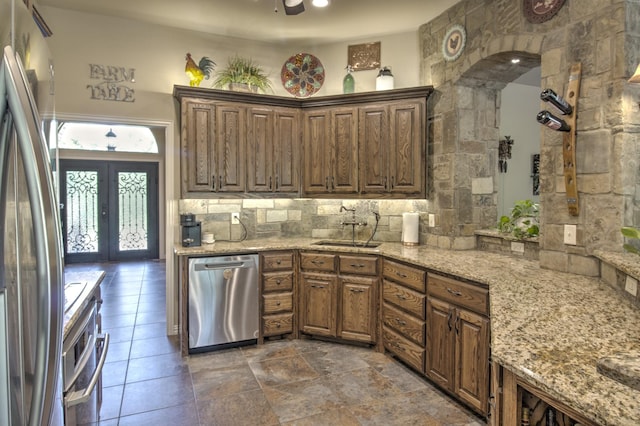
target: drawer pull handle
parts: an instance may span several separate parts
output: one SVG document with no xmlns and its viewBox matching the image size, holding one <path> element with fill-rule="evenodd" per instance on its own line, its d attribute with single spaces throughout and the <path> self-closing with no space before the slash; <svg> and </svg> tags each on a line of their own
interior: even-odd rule
<svg viewBox="0 0 640 426">
<path fill-rule="evenodd" d="M 362 289 L 357 289 L 351 288 L 350 291 L 356 293 L 362 293 L 365 291 Z"/>
<path fill-rule="evenodd" d="M 453 312 L 450 309 L 448 314 L 447 321 L 449 331 L 453 330 L 452 329 L 451 320 Z"/>
<path fill-rule="evenodd" d="M 324 263 L 324 261 L 316 260 L 312 260 L 311 263 L 318 265 L 323 265 Z"/>
<path fill-rule="evenodd" d="M 462 293 L 458 291 L 456 291 L 450 288 L 447 288 L 447 291 L 451 294 L 455 296 L 462 296 Z"/>
<path fill-rule="evenodd" d="M 405 326 L 406 324 L 407 323 L 399 318 L 396 318 L 396 322 L 400 325 Z"/>
<path fill-rule="evenodd" d="M 311 285 L 312 288 L 318 288 L 323 289 L 326 287 L 323 285 Z"/>
<path fill-rule="evenodd" d="M 363 264 L 352 264 L 349 266 L 356 268 L 363 268 L 366 266 Z"/>
<path fill-rule="evenodd" d="M 396 297 L 399 299 L 403 300 L 407 300 L 407 297 L 404 295 L 400 294 L 396 294 Z"/>
<path fill-rule="evenodd" d="M 405 274 L 398 271 L 396 271 L 396 275 L 402 278 L 406 278 L 409 276 Z"/>
<path fill-rule="evenodd" d="M 395 342 L 393 342 L 392 346 L 401 351 L 402 351 L 406 350 L 399 344 Z"/>
</svg>

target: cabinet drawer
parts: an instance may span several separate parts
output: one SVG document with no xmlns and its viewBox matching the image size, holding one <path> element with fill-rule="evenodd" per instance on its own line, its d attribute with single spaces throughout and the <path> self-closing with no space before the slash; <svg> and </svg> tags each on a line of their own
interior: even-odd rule
<svg viewBox="0 0 640 426">
<path fill-rule="evenodd" d="M 283 314 L 271 315 L 263 316 L 263 336 L 271 336 L 294 332 L 293 331 L 293 313 L 287 313 Z"/>
<path fill-rule="evenodd" d="M 275 252 L 271 253 L 261 253 L 261 263 L 263 271 L 268 271 L 289 270 L 293 269 L 293 252 Z"/>
<path fill-rule="evenodd" d="M 284 293 L 279 293 L 267 294 L 263 295 L 264 309 L 264 314 L 269 314 L 281 312 L 292 312 L 292 307 L 293 297 L 291 292 Z"/>
<path fill-rule="evenodd" d="M 332 254 L 312 253 L 300 253 L 300 266 L 302 270 L 325 271 L 334 272 L 336 271 L 335 264 L 335 260 L 336 256 Z"/>
<path fill-rule="evenodd" d="M 396 284 L 385 279 L 383 283 L 383 296 L 384 300 L 405 310 L 423 320 L 425 319 L 425 296 L 417 292 Z"/>
<path fill-rule="evenodd" d="M 262 273 L 263 292 L 284 291 L 288 291 L 292 290 L 293 286 L 293 272 L 272 272 L 268 273 Z"/>
<path fill-rule="evenodd" d="M 424 374 L 425 356 L 425 352 L 424 347 L 418 346 L 386 327 L 383 327 L 383 343 L 385 348 L 391 352 L 418 371 Z"/>
<path fill-rule="evenodd" d="M 446 277 L 433 274 L 429 274 L 428 281 L 428 293 L 440 299 L 485 315 L 489 315 L 489 298 L 488 289 L 459 281 Z"/>
<path fill-rule="evenodd" d="M 367 275 L 377 275 L 377 258 L 370 256 L 357 256 L 339 255 L 339 267 L 340 273 Z"/>
<path fill-rule="evenodd" d="M 383 269 L 383 276 L 391 280 L 401 283 L 406 286 L 421 292 L 425 292 L 425 281 L 426 273 L 424 270 L 387 260 L 385 259 Z"/>
<path fill-rule="evenodd" d="M 391 328 L 418 345 L 423 346 L 425 345 L 425 322 L 421 321 L 410 315 L 400 310 L 395 308 L 388 303 L 384 303 L 383 308 L 383 324 L 387 327 Z"/>
</svg>

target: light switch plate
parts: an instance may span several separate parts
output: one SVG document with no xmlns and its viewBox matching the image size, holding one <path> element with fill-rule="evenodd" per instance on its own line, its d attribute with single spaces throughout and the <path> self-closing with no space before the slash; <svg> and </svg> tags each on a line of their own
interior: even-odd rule
<svg viewBox="0 0 640 426">
<path fill-rule="evenodd" d="M 574 225 L 565 224 L 564 227 L 564 244 L 571 245 L 576 245 L 577 243 L 577 227 L 578 226 Z"/>
<path fill-rule="evenodd" d="M 435 214 L 428 214 L 428 226 L 431 227 L 435 227 Z"/>
</svg>

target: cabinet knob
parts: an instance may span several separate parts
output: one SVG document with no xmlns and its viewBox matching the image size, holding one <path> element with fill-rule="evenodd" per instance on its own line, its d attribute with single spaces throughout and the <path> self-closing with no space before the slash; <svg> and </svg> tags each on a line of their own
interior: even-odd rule
<svg viewBox="0 0 640 426">
<path fill-rule="evenodd" d="M 281 324 L 279 322 L 277 323 L 276 324 L 276 328 L 281 328 Z"/>
<path fill-rule="evenodd" d="M 277 259 L 276 262 L 277 265 L 280 265 L 281 264 L 281 260 L 279 259 Z"/>
<path fill-rule="evenodd" d="M 276 303 L 276 306 L 280 306 L 281 304 L 280 300 L 279 302 L 278 300 Z"/>
<path fill-rule="evenodd" d="M 450 288 L 447 288 L 447 291 L 451 294 L 455 296 L 462 296 L 462 293 L 460 291 L 456 291 Z"/>
<path fill-rule="evenodd" d="M 277 279 L 276 282 L 277 285 L 280 285 L 281 284 L 281 280 L 279 279 Z"/>
</svg>

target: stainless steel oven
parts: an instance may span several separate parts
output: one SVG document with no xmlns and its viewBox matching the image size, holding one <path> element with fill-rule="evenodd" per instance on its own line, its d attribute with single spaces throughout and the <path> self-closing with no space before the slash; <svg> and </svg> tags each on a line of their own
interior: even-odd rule
<svg viewBox="0 0 640 426">
<path fill-rule="evenodd" d="M 108 333 L 102 334 L 99 310 L 99 297 L 92 297 L 82 311 L 75 324 L 63 341 L 63 350 L 62 365 L 64 400 L 64 417 L 66 426 L 72 426 L 77 424 L 94 423 L 98 422 L 102 396 L 102 371 L 108 350 L 109 340 Z"/>
</svg>

